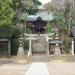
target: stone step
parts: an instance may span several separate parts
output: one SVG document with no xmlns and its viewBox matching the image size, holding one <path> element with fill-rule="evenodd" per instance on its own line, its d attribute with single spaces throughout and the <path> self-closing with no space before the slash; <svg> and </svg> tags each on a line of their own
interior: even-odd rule
<svg viewBox="0 0 75 75">
<path fill-rule="evenodd" d="M 32 56 L 32 62 L 46 62 L 50 61 L 50 56 L 48 56 L 45 54 L 38 55 L 40 54 L 36 54 Z"/>
</svg>

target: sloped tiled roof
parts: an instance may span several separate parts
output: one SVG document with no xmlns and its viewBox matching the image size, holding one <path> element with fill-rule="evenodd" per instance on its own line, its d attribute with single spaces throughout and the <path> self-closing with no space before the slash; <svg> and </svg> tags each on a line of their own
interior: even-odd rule
<svg viewBox="0 0 75 75">
<path fill-rule="evenodd" d="M 39 13 L 36 15 L 30 15 L 27 17 L 27 21 L 33 21 L 37 20 L 38 17 L 41 17 L 43 21 L 51 21 L 55 19 L 55 17 L 53 15 L 45 13 Z"/>
</svg>

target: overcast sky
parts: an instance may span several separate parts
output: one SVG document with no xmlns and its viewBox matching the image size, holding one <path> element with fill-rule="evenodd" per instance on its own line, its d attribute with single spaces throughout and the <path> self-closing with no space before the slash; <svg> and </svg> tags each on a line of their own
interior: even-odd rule
<svg viewBox="0 0 75 75">
<path fill-rule="evenodd" d="M 51 0 L 40 0 L 39 1 L 43 3 L 41 4 L 49 3 L 47 2 L 51 2 Z"/>
</svg>

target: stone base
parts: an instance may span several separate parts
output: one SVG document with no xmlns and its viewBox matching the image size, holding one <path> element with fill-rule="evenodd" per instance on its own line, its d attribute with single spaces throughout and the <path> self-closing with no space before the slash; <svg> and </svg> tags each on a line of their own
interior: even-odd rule
<svg viewBox="0 0 75 75">
<path fill-rule="evenodd" d="M 23 47 L 19 47 L 19 49 L 17 55 L 18 56 L 24 56 L 24 51 Z"/>
<path fill-rule="evenodd" d="M 55 49 L 54 54 L 57 55 L 61 55 L 61 52 L 59 46 L 55 47 Z"/>
</svg>

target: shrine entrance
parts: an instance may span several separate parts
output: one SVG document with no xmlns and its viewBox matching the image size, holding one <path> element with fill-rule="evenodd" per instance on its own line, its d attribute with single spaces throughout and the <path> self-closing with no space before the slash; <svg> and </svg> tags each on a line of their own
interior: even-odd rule
<svg viewBox="0 0 75 75">
<path fill-rule="evenodd" d="M 53 33 L 49 34 L 40 34 L 40 36 L 37 35 L 39 34 L 25 34 L 26 37 L 25 40 L 29 40 L 29 49 L 28 53 L 31 55 L 35 53 L 41 53 L 39 54 L 44 53 L 48 55 L 49 53 L 49 45 L 48 40 L 51 39 L 53 38 L 51 37 L 55 34 Z"/>
<path fill-rule="evenodd" d="M 38 53 L 40 54 L 44 53 L 48 55 L 49 53 L 50 55 L 49 46 L 49 40 L 53 40 L 53 35 L 56 33 L 53 32 L 52 34 L 51 32 L 47 34 L 46 29 L 48 21 L 50 22 L 50 19 L 46 20 L 45 21 L 42 15 L 42 17 L 38 16 L 29 16 L 28 20 L 27 18 L 26 27 L 26 31 L 25 36 L 26 38 L 25 39 L 29 41 L 29 51 L 28 52 L 30 55 Z M 48 17 L 49 17 L 49 16 L 48 15 Z"/>
</svg>

